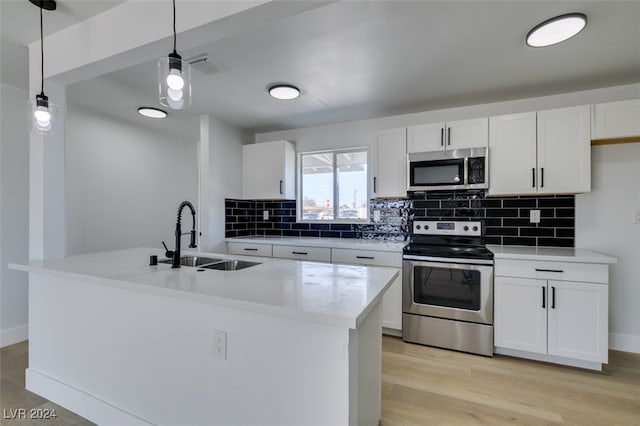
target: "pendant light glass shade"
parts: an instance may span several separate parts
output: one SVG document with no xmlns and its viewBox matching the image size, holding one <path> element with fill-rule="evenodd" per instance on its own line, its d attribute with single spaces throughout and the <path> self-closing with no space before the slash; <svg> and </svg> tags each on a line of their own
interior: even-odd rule
<svg viewBox="0 0 640 426">
<path fill-rule="evenodd" d="M 176 7 L 175 0 L 173 0 L 173 51 L 166 57 L 159 59 L 158 66 L 159 102 L 163 105 L 176 110 L 183 109 L 187 109 L 191 107 L 191 66 L 181 58 L 176 49 L 177 40 L 176 29 Z"/>
<path fill-rule="evenodd" d="M 44 92 L 44 54 L 43 31 L 43 9 L 50 10 L 56 10 L 56 4 L 55 0 L 38 1 L 34 0 L 29 1 L 40 9 L 41 61 L 41 92 L 34 97 L 29 103 L 28 114 L 29 130 L 43 135 L 52 134 L 55 129 L 55 122 L 57 106 L 49 101 L 49 99 Z"/>
<path fill-rule="evenodd" d="M 58 106 L 50 102 L 47 96 L 42 93 L 35 96 L 35 99 L 30 100 L 28 110 L 29 130 L 34 131 L 39 134 L 45 135 L 54 133 L 55 127 L 54 125 Z"/>
<path fill-rule="evenodd" d="M 159 59 L 158 64 L 159 100 L 162 105 L 175 109 L 187 109 L 191 107 L 191 68 L 189 64 L 181 59 L 180 55 L 174 52 L 165 57 Z"/>
</svg>

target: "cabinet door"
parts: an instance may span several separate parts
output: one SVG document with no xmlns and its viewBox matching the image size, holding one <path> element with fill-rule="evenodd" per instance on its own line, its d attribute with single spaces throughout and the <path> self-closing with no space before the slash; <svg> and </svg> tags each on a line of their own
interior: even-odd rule
<svg viewBox="0 0 640 426">
<path fill-rule="evenodd" d="M 295 198 L 295 151 L 288 141 L 276 141 L 274 142 L 260 143 L 243 146 L 243 198 L 248 199 L 290 199 Z"/>
<path fill-rule="evenodd" d="M 546 281 L 530 279 L 507 277 L 495 277 L 494 285 L 495 291 L 495 320 L 494 324 L 495 346 L 543 354 L 547 354 L 547 312 Z"/>
<path fill-rule="evenodd" d="M 576 107 L 539 111 L 537 117 L 538 172 L 539 170 L 538 193 L 573 193 L 590 192 L 591 143 L 590 139 L 590 105 Z"/>
<path fill-rule="evenodd" d="M 382 326 L 391 329 L 402 330 L 402 298 L 401 273 L 398 276 L 387 290 L 383 296 L 382 315 Z"/>
<path fill-rule="evenodd" d="M 498 195 L 529 194 L 536 193 L 535 171 L 536 167 L 536 112 L 489 117 L 489 177 L 490 181 L 489 190 L 489 195 Z"/>
<path fill-rule="evenodd" d="M 410 153 L 439 151 L 444 150 L 445 142 L 445 123 L 434 123 L 425 125 L 411 126 L 407 127 L 407 152 Z"/>
<path fill-rule="evenodd" d="M 548 327 L 548 354 L 596 362 L 607 362 L 608 334 L 608 287 L 604 284 L 599 284 L 549 280 L 548 285 L 549 290 Z"/>
<path fill-rule="evenodd" d="M 593 131 L 592 139 L 601 139 L 618 138 L 640 136 L 640 99 L 624 101 L 597 104 L 593 106 Z"/>
<path fill-rule="evenodd" d="M 484 118 L 446 122 L 446 133 L 445 137 L 447 150 L 487 147 L 489 134 L 488 129 L 488 118 Z"/>
<path fill-rule="evenodd" d="M 406 169 L 407 165 L 406 144 L 406 129 L 403 128 L 380 131 L 377 136 L 377 166 L 374 177 L 373 188 L 374 197 L 406 197 L 407 187 L 407 176 Z"/>
</svg>

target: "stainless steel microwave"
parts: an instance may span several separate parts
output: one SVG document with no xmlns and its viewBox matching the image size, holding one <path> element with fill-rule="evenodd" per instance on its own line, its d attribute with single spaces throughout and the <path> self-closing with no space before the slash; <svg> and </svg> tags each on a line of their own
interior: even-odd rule
<svg viewBox="0 0 640 426">
<path fill-rule="evenodd" d="M 473 148 L 444 151 L 417 153 L 408 153 L 407 182 L 407 191 L 446 190 L 473 189 L 483 189 L 488 188 L 488 161 L 487 148 Z"/>
</svg>

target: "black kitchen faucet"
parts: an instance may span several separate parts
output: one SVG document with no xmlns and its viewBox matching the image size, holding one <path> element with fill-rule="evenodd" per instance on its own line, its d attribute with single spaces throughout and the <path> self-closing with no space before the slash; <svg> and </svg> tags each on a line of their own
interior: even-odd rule
<svg viewBox="0 0 640 426">
<path fill-rule="evenodd" d="M 180 268 L 181 266 L 180 262 L 181 258 L 181 237 L 184 235 L 190 234 L 190 241 L 189 248 L 196 248 L 196 223 L 195 216 L 196 214 L 194 206 L 188 201 L 183 201 L 178 208 L 177 219 L 175 231 L 175 250 L 173 251 L 168 250 L 166 243 L 162 242 L 166 251 L 165 255 L 172 258 L 172 268 Z M 192 216 L 192 230 L 188 233 L 182 233 L 181 228 L 181 222 L 182 210 L 186 207 L 190 208 Z"/>
</svg>

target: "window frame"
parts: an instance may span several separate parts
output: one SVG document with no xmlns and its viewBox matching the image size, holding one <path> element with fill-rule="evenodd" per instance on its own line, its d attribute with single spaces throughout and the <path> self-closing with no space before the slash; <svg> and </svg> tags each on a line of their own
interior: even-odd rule
<svg viewBox="0 0 640 426">
<path fill-rule="evenodd" d="M 366 199 L 368 204 L 370 200 L 369 191 L 369 183 L 371 172 L 371 152 L 370 147 L 366 146 L 355 147 L 301 152 L 297 153 L 297 192 L 299 203 L 297 203 L 296 222 L 299 223 L 322 224 L 339 224 L 366 223 L 370 223 L 370 208 L 367 206 L 365 218 L 353 219 L 340 218 L 336 219 L 339 208 L 337 175 L 338 171 L 337 162 L 337 154 L 353 152 L 365 152 L 367 160 L 366 162 L 367 170 L 365 183 Z M 333 198 L 334 220 L 315 220 L 303 219 L 304 201 L 303 190 L 303 163 L 302 159 L 303 155 L 323 154 L 331 153 L 333 158 Z"/>
</svg>

